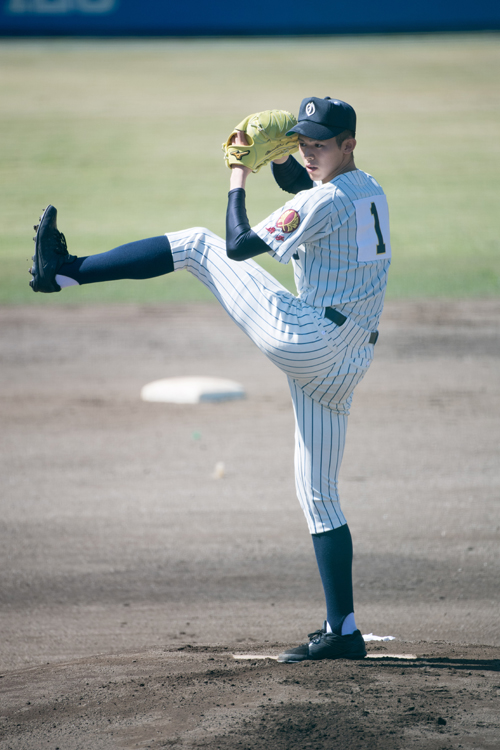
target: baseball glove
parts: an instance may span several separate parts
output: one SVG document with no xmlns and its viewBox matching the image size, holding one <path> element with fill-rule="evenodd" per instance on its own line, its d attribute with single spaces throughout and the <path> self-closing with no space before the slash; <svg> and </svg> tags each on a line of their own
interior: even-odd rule
<svg viewBox="0 0 500 750">
<path fill-rule="evenodd" d="M 283 110 L 268 110 L 248 116 L 237 125 L 227 140 L 222 146 L 226 163 L 229 168 L 233 165 L 243 165 L 249 168 L 255 173 L 259 171 L 261 167 L 273 160 L 298 150 L 298 135 L 285 136 L 287 132 L 296 125 L 297 121 L 293 114 Z M 241 146 L 230 143 L 237 132 L 242 130 L 246 135 L 248 146 Z"/>
</svg>

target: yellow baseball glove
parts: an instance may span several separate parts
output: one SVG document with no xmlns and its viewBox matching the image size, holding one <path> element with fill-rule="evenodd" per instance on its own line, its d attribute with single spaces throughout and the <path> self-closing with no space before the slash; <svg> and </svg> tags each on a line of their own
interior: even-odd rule
<svg viewBox="0 0 500 750">
<path fill-rule="evenodd" d="M 237 125 L 227 140 L 222 146 L 226 163 L 229 168 L 233 165 L 240 164 L 250 168 L 255 174 L 263 166 L 275 159 L 298 150 L 298 135 L 285 136 L 287 132 L 296 125 L 297 121 L 293 114 L 283 110 L 268 110 L 248 116 Z M 248 146 L 240 146 L 230 143 L 238 130 L 245 132 L 248 143 Z"/>
</svg>

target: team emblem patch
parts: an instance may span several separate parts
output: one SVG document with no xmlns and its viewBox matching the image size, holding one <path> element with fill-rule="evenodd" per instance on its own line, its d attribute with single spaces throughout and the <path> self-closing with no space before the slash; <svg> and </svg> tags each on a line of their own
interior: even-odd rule
<svg viewBox="0 0 500 750">
<path fill-rule="evenodd" d="M 312 116 L 315 112 L 316 110 L 314 102 L 309 102 L 306 106 L 305 110 L 307 115 L 310 116 Z"/>
<path fill-rule="evenodd" d="M 275 225 L 285 233 L 290 233 L 296 230 L 300 223 L 300 217 L 297 211 L 289 209 L 281 215 Z"/>
</svg>

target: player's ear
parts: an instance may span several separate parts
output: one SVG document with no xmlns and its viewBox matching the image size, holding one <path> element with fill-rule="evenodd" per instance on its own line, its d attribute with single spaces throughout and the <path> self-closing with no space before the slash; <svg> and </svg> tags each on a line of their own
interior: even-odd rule
<svg viewBox="0 0 500 750">
<path fill-rule="evenodd" d="M 355 138 L 348 138 L 342 142 L 342 152 L 345 154 L 352 154 L 356 146 L 357 142 Z"/>
</svg>

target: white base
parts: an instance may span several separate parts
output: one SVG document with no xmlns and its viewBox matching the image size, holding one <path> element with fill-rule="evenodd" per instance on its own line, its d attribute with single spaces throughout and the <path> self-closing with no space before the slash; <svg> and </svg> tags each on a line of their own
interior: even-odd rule
<svg viewBox="0 0 500 750">
<path fill-rule="evenodd" d="M 242 398 L 246 396 L 242 385 L 234 381 L 224 379 L 204 377 L 180 377 L 178 378 L 171 378 L 154 381 L 144 386 L 141 391 L 141 399 L 145 401 L 184 404 L 193 404 L 205 402 L 215 402 Z"/>
</svg>

